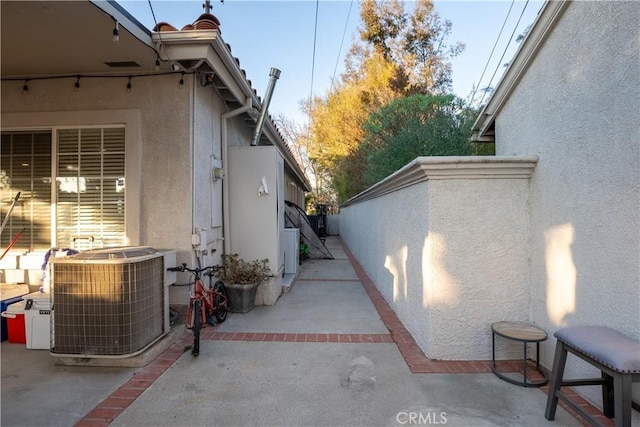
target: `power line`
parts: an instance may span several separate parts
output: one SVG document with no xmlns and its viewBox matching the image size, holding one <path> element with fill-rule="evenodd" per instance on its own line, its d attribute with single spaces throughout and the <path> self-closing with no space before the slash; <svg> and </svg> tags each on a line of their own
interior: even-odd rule
<svg viewBox="0 0 640 427">
<path fill-rule="evenodd" d="M 517 29 L 521 19 L 528 5 L 529 0 L 527 0 L 518 20 L 515 26 L 508 43 L 507 44 L 499 61 L 488 85 L 490 87 L 495 76 L 498 70 L 502 63 L 502 61 Z M 487 93 L 485 90 L 479 104 L 482 104 Z"/>
<path fill-rule="evenodd" d="M 341 52 L 343 47 L 344 40 L 347 30 L 351 12 L 353 4 L 353 0 L 351 0 L 347 17 L 345 24 L 345 25 L 339 50 L 335 65 L 331 82 L 330 91 L 332 90 L 334 83 L 338 65 L 341 56 Z"/>
<path fill-rule="evenodd" d="M 309 107 L 311 108 L 311 105 L 313 96 L 314 74 L 315 66 L 316 50 L 317 30 L 318 18 L 319 0 L 316 0 L 315 20 L 314 33 L 313 52 L 312 63 L 311 78 L 310 101 Z"/>
<path fill-rule="evenodd" d="M 470 99 L 470 103 L 472 103 L 476 93 L 487 69 L 496 47 L 509 17 L 515 2 L 515 0 L 512 0 L 509 10 L 506 16 L 499 33 L 486 63 L 482 72 L 480 79 L 478 81 L 478 85 L 474 89 L 471 95 Z"/>
</svg>

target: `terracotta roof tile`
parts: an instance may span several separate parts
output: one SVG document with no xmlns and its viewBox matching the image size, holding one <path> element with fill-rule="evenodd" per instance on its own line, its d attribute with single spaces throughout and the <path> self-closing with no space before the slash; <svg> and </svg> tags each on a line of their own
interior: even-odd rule
<svg viewBox="0 0 640 427">
<path fill-rule="evenodd" d="M 181 31 L 208 30 L 216 30 L 221 33 L 220 26 L 220 21 L 213 15 L 208 13 L 204 13 L 192 24 L 188 24 L 182 27 Z M 173 26 L 166 22 L 161 22 L 154 25 L 153 32 L 179 31 Z M 251 80 L 246 78 L 246 71 L 240 67 L 240 61 L 238 57 L 233 57 L 242 74 L 248 83 L 252 91 L 257 97 L 261 105 L 262 103 L 262 98 L 257 93 L 256 88 L 253 88 Z M 283 134 L 275 122 L 271 114 L 268 114 L 268 120 L 272 123 L 277 134 L 282 141 L 285 142 L 284 147 L 291 153 L 290 149 L 286 143 Z M 224 43 L 231 54 L 232 50 L 230 43 Z"/>
<path fill-rule="evenodd" d="M 156 24 L 153 29 L 154 32 L 173 31 L 177 31 L 177 29 L 171 25 L 165 22 L 161 22 Z"/>
</svg>

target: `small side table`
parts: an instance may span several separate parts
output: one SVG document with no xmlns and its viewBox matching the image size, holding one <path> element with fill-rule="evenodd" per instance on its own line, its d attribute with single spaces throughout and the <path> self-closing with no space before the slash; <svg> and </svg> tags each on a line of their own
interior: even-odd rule
<svg viewBox="0 0 640 427">
<path fill-rule="evenodd" d="M 510 383 L 525 387 L 540 387 L 544 385 L 548 382 L 548 375 L 540 369 L 539 362 L 540 355 L 539 344 L 548 338 L 547 333 L 541 329 L 528 323 L 520 322 L 502 321 L 491 324 L 492 334 L 492 371 L 498 377 Z M 510 340 L 518 341 L 523 343 L 523 381 L 518 381 L 508 377 L 497 371 L 495 353 L 495 337 L 497 335 Z M 527 375 L 527 345 L 530 343 L 536 343 L 536 370 L 544 377 L 540 380 L 528 380 Z"/>
</svg>

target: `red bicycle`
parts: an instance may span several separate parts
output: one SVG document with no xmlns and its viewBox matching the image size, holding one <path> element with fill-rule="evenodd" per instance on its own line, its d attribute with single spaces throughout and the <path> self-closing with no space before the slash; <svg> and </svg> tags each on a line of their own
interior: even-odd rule
<svg viewBox="0 0 640 427">
<path fill-rule="evenodd" d="M 194 342 L 192 348 L 192 356 L 199 356 L 200 335 L 201 329 L 207 324 L 215 324 L 214 319 L 221 324 L 227 318 L 227 294 L 226 289 L 222 281 L 217 281 L 212 284 L 213 278 L 219 270 L 223 268 L 222 266 L 210 266 L 202 268 L 188 268 L 184 262 L 181 266 L 166 269 L 173 272 L 190 272 L 193 276 L 194 287 L 189 300 L 187 319 L 187 328 L 193 330 L 194 338 Z M 206 288 L 201 278 L 201 273 L 209 277 L 209 286 Z"/>
</svg>

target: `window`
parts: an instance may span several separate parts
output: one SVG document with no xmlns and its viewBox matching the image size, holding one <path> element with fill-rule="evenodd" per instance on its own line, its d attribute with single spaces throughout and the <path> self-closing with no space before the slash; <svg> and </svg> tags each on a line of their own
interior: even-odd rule
<svg viewBox="0 0 640 427">
<path fill-rule="evenodd" d="M 56 239 L 59 245 L 64 246 L 68 245 L 77 249 L 87 249 L 91 247 L 120 246 L 125 245 L 125 129 L 120 127 L 112 128 L 61 129 L 57 131 L 56 222 Z"/>
<path fill-rule="evenodd" d="M 32 250 L 51 248 L 51 168 L 52 140 L 50 131 L 43 132 L 24 132 L 2 133 L 0 143 L 0 211 L 3 222 L 18 192 L 20 192 L 20 197 L 13 210 L 0 237 L 0 247 L 5 248 L 22 233 L 21 237 L 16 240 L 13 249 Z"/>
<path fill-rule="evenodd" d="M 6 247 L 13 238 L 23 229 L 23 235 L 15 245 L 14 249 L 33 250 L 43 250 L 53 246 L 86 249 L 91 247 L 120 246 L 125 244 L 125 127 L 86 127 L 82 128 L 62 128 L 44 132 L 12 132 L 2 133 L 0 167 L 0 184 L 2 207 L 2 219 L 7 214 L 13 197 L 21 191 L 20 202 L 16 205 L 0 241 L 2 247 Z"/>
</svg>

